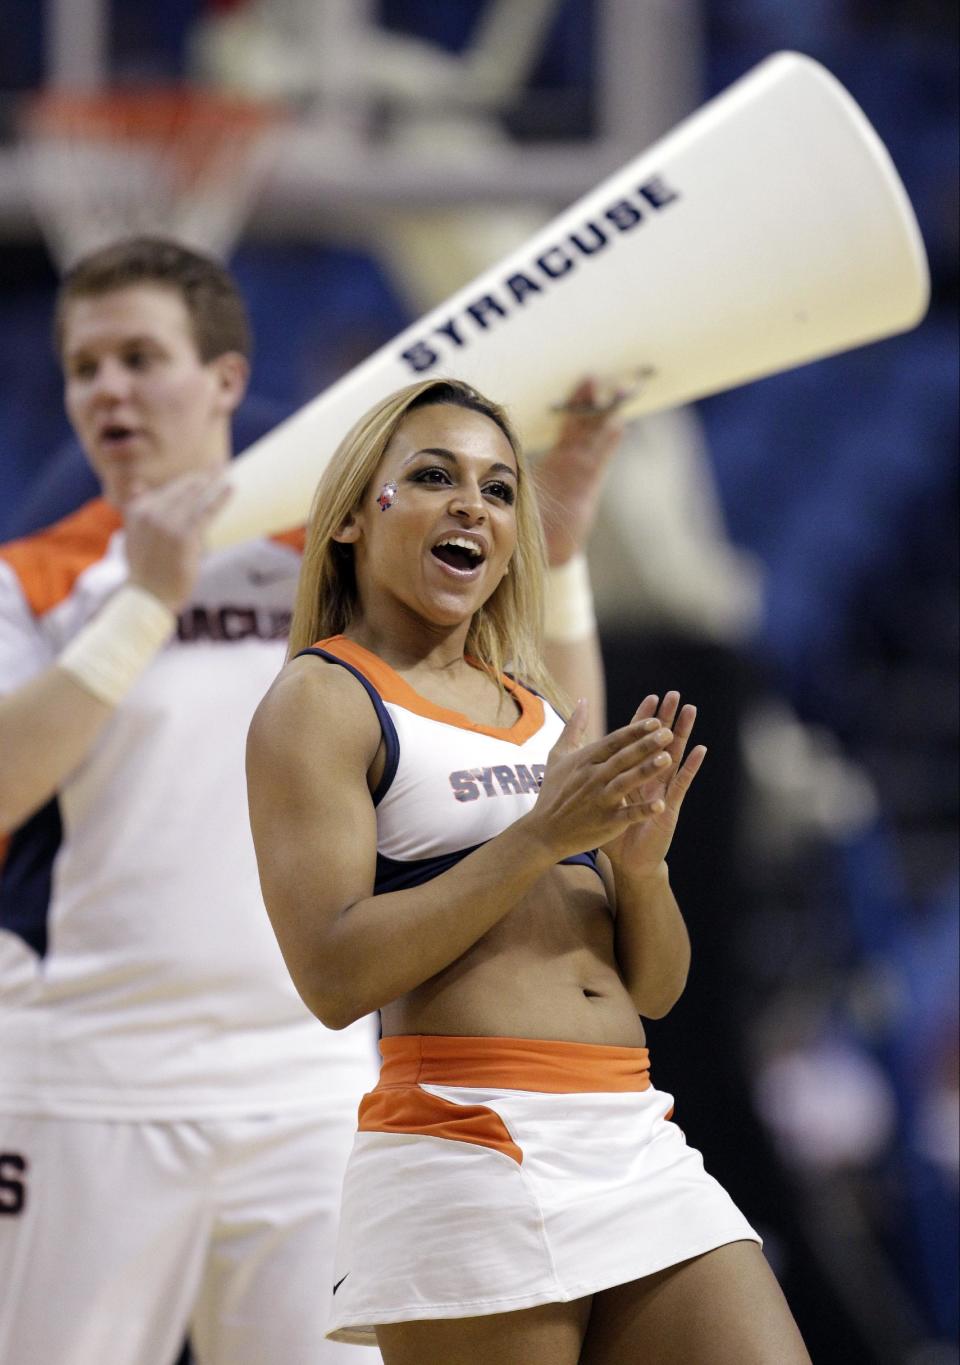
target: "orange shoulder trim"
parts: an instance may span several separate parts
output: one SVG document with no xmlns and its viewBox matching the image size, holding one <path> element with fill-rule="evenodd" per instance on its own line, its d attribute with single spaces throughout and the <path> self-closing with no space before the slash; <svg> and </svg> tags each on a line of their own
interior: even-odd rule
<svg viewBox="0 0 960 1365">
<path fill-rule="evenodd" d="M 17 577 L 32 611 L 38 616 L 45 614 L 68 597 L 81 573 L 105 554 L 110 538 L 122 525 L 122 518 L 118 510 L 101 497 L 88 502 L 64 519 L 33 534 L 0 547 L 0 558 L 10 565 Z"/>
<path fill-rule="evenodd" d="M 287 546 L 302 554 L 304 550 L 306 528 L 303 526 L 273 535 L 269 539 L 275 543 Z"/>
<path fill-rule="evenodd" d="M 384 701 L 391 702 L 411 712 L 445 724 L 521 745 L 538 731 L 544 723 L 544 706 L 541 698 L 507 676 L 502 677 L 503 685 L 516 701 L 521 713 L 511 727 L 496 727 L 483 725 L 458 712 L 436 705 L 423 697 L 391 667 L 364 647 L 339 635 L 316 643 L 316 648 L 323 649 L 352 665 L 372 683 Z"/>
</svg>

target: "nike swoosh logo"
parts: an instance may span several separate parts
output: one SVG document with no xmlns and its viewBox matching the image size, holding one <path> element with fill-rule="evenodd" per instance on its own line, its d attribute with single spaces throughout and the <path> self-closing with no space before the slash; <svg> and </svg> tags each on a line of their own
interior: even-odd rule
<svg viewBox="0 0 960 1365">
<path fill-rule="evenodd" d="M 264 586 L 288 580 L 295 576 L 291 571 L 285 569 L 270 571 L 263 571 L 250 569 L 248 573 L 248 581 L 255 586 Z"/>
<path fill-rule="evenodd" d="M 332 1292 L 335 1295 L 337 1291 L 344 1281 L 348 1276 L 350 1272 L 347 1272 L 343 1277 L 334 1284 Z"/>
</svg>

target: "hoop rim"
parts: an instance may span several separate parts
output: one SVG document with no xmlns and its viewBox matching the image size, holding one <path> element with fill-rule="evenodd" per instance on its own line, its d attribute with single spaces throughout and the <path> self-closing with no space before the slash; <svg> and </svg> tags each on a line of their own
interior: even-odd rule
<svg viewBox="0 0 960 1365">
<path fill-rule="evenodd" d="M 152 84 L 148 85 L 116 85 L 87 90 L 69 87 L 44 87 L 28 95 L 21 106 L 21 128 L 26 136 L 94 137 L 122 141 L 149 141 L 167 138 L 181 129 L 190 133 L 251 136 L 276 125 L 287 117 L 287 110 L 277 103 L 258 100 L 244 95 L 187 84 Z"/>
<path fill-rule="evenodd" d="M 221 258 L 227 258 L 268 178 L 275 158 L 277 136 L 290 120 L 286 106 L 191 84 L 153 84 L 95 88 L 42 87 L 21 99 L 17 108 L 19 150 L 36 217 L 61 270 L 91 250 L 119 237 L 153 233 L 174 237 Z"/>
</svg>

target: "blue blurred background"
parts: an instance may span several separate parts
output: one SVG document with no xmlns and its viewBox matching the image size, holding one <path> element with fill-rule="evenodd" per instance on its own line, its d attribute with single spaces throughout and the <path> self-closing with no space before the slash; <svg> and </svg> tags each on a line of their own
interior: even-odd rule
<svg viewBox="0 0 960 1365">
<path fill-rule="evenodd" d="M 545 219 L 770 53 L 788 47 L 818 58 L 852 91 L 891 152 L 919 218 L 934 277 L 930 314 L 915 332 L 708 399 L 673 425 L 653 422 L 631 438 L 675 502 L 677 467 L 711 512 L 712 555 L 729 570 L 726 604 L 712 606 L 692 575 L 682 601 L 651 564 L 635 587 L 597 557 L 596 577 L 610 681 L 611 722 L 622 720 L 638 687 L 681 686 L 701 704 L 714 774 L 698 793 L 675 862 L 697 960 L 686 1002 L 650 1033 L 658 1083 L 677 1093 L 680 1123 L 762 1232 L 817 1362 L 943 1365 L 957 1360 L 958 1062 L 957 667 L 957 43 L 955 6 L 936 0 L 718 0 L 637 3 L 629 17 L 617 0 L 559 0 L 544 7 L 542 31 L 516 89 L 483 117 L 482 136 L 510 149 L 516 177 L 497 193 L 481 174 L 471 189 L 468 151 L 459 194 L 430 180 L 411 148 L 444 122 L 442 99 L 426 114 L 396 88 L 412 37 L 453 63 L 470 50 L 490 0 L 386 0 L 354 7 L 381 40 L 381 73 L 359 113 L 331 74 L 294 59 L 306 9 L 345 23 L 343 5 L 191 0 L 55 3 L 7 0 L 0 59 L 0 537 L 7 539 L 54 519 L 94 492 L 64 418 L 49 329 L 57 269 L 25 198 L 15 136 L 20 98 L 53 79 L 145 83 L 198 75 L 279 100 L 318 138 L 336 117 L 359 119 L 361 144 L 387 150 L 387 159 L 350 165 L 349 138 L 316 154 L 316 183 L 297 197 L 266 189 L 230 258 L 251 307 L 257 341 L 252 392 L 236 422 L 240 450 L 504 251 L 489 233 L 489 256 L 459 278 L 427 278 L 385 244 L 417 233 L 417 214 L 439 211 L 475 219 L 500 205 L 518 229 Z"/>
</svg>

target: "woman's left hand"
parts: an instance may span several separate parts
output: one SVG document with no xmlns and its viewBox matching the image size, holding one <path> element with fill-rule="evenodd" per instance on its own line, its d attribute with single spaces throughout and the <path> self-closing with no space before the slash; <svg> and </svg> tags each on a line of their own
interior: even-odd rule
<svg viewBox="0 0 960 1365">
<path fill-rule="evenodd" d="M 650 763 L 651 777 L 623 800 L 630 804 L 651 804 L 648 818 L 629 826 L 625 832 L 603 847 L 616 871 L 632 878 L 647 878 L 659 872 L 670 848 L 683 800 L 702 764 L 707 751 L 704 745 L 694 746 L 684 762 L 684 755 L 696 718 L 696 707 L 687 704 L 680 708 L 680 693 L 670 690 L 661 700 L 655 695 L 647 696 L 636 711 L 633 721 L 655 716 L 670 735 L 657 755 Z"/>
</svg>

